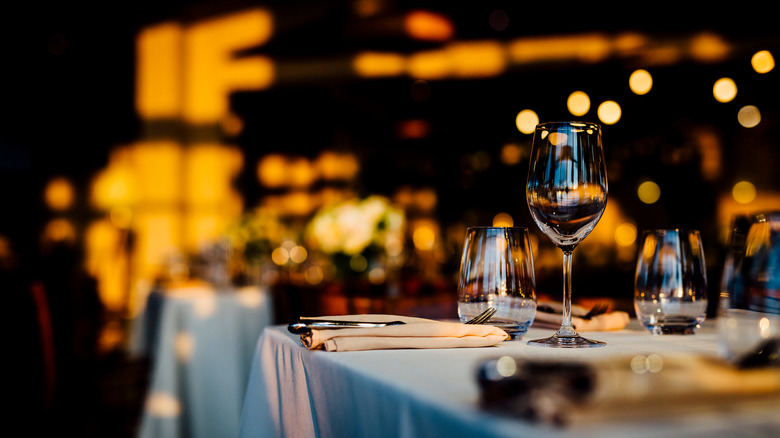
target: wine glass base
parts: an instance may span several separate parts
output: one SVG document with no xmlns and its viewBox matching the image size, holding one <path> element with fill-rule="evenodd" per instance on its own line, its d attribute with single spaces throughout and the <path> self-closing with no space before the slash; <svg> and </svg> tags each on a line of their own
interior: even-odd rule
<svg viewBox="0 0 780 438">
<path fill-rule="evenodd" d="M 584 348 L 601 347 L 606 346 L 606 342 L 588 339 L 579 335 L 571 336 L 560 336 L 556 334 L 548 338 L 527 341 L 529 345 L 557 348 Z"/>
</svg>

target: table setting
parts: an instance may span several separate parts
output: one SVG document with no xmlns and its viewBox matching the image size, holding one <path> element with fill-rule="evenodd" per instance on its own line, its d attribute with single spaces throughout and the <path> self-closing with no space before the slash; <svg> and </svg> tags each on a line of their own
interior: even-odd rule
<svg viewBox="0 0 780 438">
<path fill-rule="evenodd" d="M 760 213 L 742 219 L 732 231 L 730 252 L 722 272 L 718 317 L 707 321 L 707 282 L 702 238 L 697 230 L 673 229 L 644 230 L 638 249 L 633 297 L 634 315 L 601 302 L 587 308 L 572 301 L 572 252 L 597 224 L 607 203 L 608 186 L 599 124 L 580 122 L 539 123 L 534 137 L 525 198 L 535 224 L 563 253 L 562 301 L 537 299 L 533 256 L 527 227 L 472 226 L 466 230 L 457 288 L 458 320 L 439 320 L 389 314 L 303 315 L 288 324 L 267 327 L 257 343 L 241 418 L 240 437 L 305 436 L 472 436 L 501 437 L 540 436 L 779 436 L 780 428 L 780 312 L 780 213 Z"/>
</svg>

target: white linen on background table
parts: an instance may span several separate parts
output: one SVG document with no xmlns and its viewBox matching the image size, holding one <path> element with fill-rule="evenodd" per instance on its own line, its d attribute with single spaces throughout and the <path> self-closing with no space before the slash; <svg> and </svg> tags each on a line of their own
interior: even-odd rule
<svg viewBox="0 0 780 438">
<path fill-rule="evenodd" d="M 780 436 L 780 416 L 776 415 L 777 400 L 731 406 L 727 412 L 712 411 L 662 419 L 625 419 L 584 425 L 574 430 L 560 429 L 485 412 L 479 409 L 479 390 L 476 378 L 477 369 L 482 360 L 507 355 L 518 358 L 582 360 L 641 354 L 696 353 L 710 355 L 718 355 L 717 337 L 714 330 L 706 326 L 695 335 L 679 336 L 653 336 L 632 321 L 628 329 L 611 332 L 588 332 L 589 337 L 608 342 L 606 347 L 586 349 L 556 349 L 526 345 L 527 340 L 548 336 L 555 331 L 532 327 L 522 341 L 507 341 L 495 347 L 424 350 L 382 350 L 351 352 L 310 351 L 301 346 L 300 340 L 280 326 L 266 328 L 257 345 L 242 412 L 240 438 L 267 437 L 501 437 L 550 436 L 554 437 L 697 436 Z"/>
<path fill-rule="evenodd" d="M 215 437 L 235 437 L 238 432 L 241 409 L 255 346 L 263 329 L 272 323 L 272 307 L 270 296 L 258 287 L 224 290 L 217 291 L 209 287 L 195 287 L 160 292 L 152 299 L 158 299 L 154 315 L 146 315 L 157 320 L 140 322 L 155 333 L 142 334 L 151 350 L 147 351 L 151 361 L 150 380 L 138 433 L 141 438 L 174 437 L 210 438 Z"/>
</svg>

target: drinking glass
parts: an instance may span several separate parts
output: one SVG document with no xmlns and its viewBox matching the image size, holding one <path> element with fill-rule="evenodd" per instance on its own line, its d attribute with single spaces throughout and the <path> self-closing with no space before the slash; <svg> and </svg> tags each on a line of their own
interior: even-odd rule
<svg viewBox="0 0 780 438">
<path fill-rule="evenodd" d="M 752 215 L 736 217 L 730 234 L 730 252 L 728 253 L 721 284 L 721 299 L 719 305 L 718 326 L 721 354 L 731 361 L 759 348 L 762 343 L 771 341 L 780 337 L 780 212 L 765 212 Z"/>
<path fill-rule="evenodd" d="M 571 286 L 572 254 L 577 245 L 588 235 L 598 222 L 606 207 L 608 191 L 606 169 L 603 153 L 600 125 L 586 122 L 551 122 L 537 125 L 533 139 L 530 164 L 526 189 L 526 200 L 533 219 L 542 232 L 563 252 L 563 305 L 561 326 L 556 334 L 548 338 L 529 341 L 529 344 L 554 347 L 593 347 L 604 346 L 604 342 L 587 339 L 577 333 L 571 323 Z"/>
<path fill-rule="evenodd" d="M 707 307 L 707 290 L 706 267 L 700 233 L 696 230 L 667 229 L 644 231 L 636 266 L 635 279 L 634 306 L 638 318 L 645 328 L 655 334 L 693 334 L 705 320 Z"/>
<path fill-rule="evenodd" d="M 502 329 L 514 340 L 521 339 L 535 318 L 536 311 L 535 278 L 532 253 L 527 229 L 519 227 L 469 227 L 467 229 L 459 276 L 458 291 L 458 311 L 461 322 L 467 321 L 490 307 L 494 307 L 497 311 L 487 323 Z"/>
</svg>

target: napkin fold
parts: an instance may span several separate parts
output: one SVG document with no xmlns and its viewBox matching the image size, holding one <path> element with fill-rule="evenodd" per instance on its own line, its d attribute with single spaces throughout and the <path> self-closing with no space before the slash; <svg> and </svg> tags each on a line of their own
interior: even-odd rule
<svg viewBox="0 0 780 438">
<path fill-rule="evenodd" d="M 582 306 L 571 304 L 572 320 L 572 324 L 577 331 L 597 331 L 620 330 L 626 327 L 630 319 L 630 315 L 624 311 L 613 311 L 604 313 L 588 319 L 582 318 L 576 315 L 585 315 L 590 310 Z M 540 327 L 551 328 L 560 328 L 561 322 L 563 304 L 559 302 L 539 300 L 536 314 L 533 325 L 538 328 Z"/>
<path fill-rule="evenodd" d="M 509 338 L 506 332 L 496 327 L 487 325 L 470 325 L 457 322 L 445 322 L 422 318 L 380 314 L 323 316 L 317 318 L 331 320 L 388 322 L 393 321 L 402 321 L 406 324 L 370 328 L 316 329 L 300 336 L 304 346 L 309 349 L 322 349 L 326 351 L 353 351 L 387 349 L 430 349 L 493 346 Z"/>
<path fill-rule="evenodd" d="M 660 355 L 651 353 L 607 358 L 588 362 L 529 360 L 514 359 L 514 366 L 508 367 L 505 358 L 486 360 L 479 366 L 478 380 L 480 386 L 482 407 L 495 412 L 558 426 L 604 421 L 615 419 L 668 417 L 716 409 L 733 409 L 736 402 L 780 403 L 780 367 L 741 369 L 722 359 L 699 354 L 680 353 Z"/>
<path fill-rule="evenodd" d="M 619 330 L 625 328 L 630 319 L 629 313 L 622 311 L 612 311 L 588 319 L 572 316 L 572 324 L 577 331 L 596 331 Z M 549 313 L 538 311 L 536 314 L 533 325 L 537 327 L 543 326 L 553 328 L 559 328 L 561 324 L 561 314 Z"/>
</svg>

